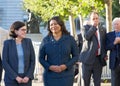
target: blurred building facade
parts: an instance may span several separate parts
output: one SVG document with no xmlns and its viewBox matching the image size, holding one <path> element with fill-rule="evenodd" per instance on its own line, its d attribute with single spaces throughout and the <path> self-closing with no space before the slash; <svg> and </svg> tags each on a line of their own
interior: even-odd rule
<svg viewBox="0 0 120 86">
<path fill-rule="evenodd" d="M 23 7 L 23 0 L 0 0 L 0 27 L 3 27 L 5 29 L 9 29 L 10 25 L 15 21 L 17 20 L 22 21 L 24 21 L 25 10 L 24 12 Z"/>
</svg>

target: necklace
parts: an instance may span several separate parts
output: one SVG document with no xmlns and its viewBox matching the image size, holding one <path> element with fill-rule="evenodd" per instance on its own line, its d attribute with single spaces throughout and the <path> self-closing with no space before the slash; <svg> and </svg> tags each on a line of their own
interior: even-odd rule
<svg viewBox="0 0 120 86">
<path fill-rule="evenodd" d="M 21 39 L 16 38 L 15 40 L 17 44 L 20 44 L 21 43 Z"/>
</svg>

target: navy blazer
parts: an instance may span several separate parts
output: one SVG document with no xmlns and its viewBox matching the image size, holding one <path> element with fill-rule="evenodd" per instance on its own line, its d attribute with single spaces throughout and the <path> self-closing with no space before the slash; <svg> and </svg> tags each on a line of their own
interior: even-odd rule
<svg viewBox="0 0 120 86">
<path fill-rule="evenodd" d="M 114 63 L 116 63 L 116 59 L 117 53 L 116 45 L 114 45 L 114 41 L 116 36 L 115 33 L 115 31 L 114 31 L 107 33 L 106 38 L 106 49 L 109 50 L 110 50 L 110 62 L 109 60 L 110 66 L 109 64 L 110 68 L 110 69 L 114 69 L 116 64 Z"/>
<path fill-rule="evenodd" d="M 42 64 L 45 69 L 45 70 L 44 74 L 47 75 L 43 78 L 54 77 L 59 77 L 68 76 L 68 77 L 72 75 L 74 75 L 73 65 L 74 65 L 77 60 L 78 62 L 78 58 L 79 54 L 78 49 L 76 42 L 72 36 L 68 35 L 63 35 L 58 41 L 54 40 L 54 38 L 53 37 L 48 35 L 48 36 L 45 37 L 42 42 L 40 47 L 39 54 L 40 54 L 39 59 L 40 63 Z M 49 70 L 49 67 L 52 65 L 62 65 L 60 64 L 64 64 L 68 67 L 67 68 L 66 70 L 61 72 L 62 73 L 56 73 Z"/>
<path fill-rule="evenodd" d="M 10 40 L 6 40 L 4 43 L 3 51 L 2 55 L 3 61 L 2 59 L 3 67 L 5 70 L 5 75 L 4 80 L 7 82 L 11 82 L 16 79 L 16 78 L 18 75 L 18 56 L 17 52 L 16 43 L 14 39 L 8 39 Z M 24 55 L 24 65 L 25 63 L 24 71 L 24 75 L 30 78 L 31 79 L 35 78 L 33 76 L 35 65 L 35 55 L 34 50 L 31 39 L 27 38 L 25 38 L 22 40 L 22 44 Z"/>
</svg>

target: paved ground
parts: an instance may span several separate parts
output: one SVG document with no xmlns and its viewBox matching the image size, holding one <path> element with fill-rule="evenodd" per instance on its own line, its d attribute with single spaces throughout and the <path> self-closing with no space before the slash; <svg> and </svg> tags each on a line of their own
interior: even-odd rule
<svg viewBox="0 0 120 86">
<path fill-rule="evenodd" d="M 33 83 L 33 86 L 44 86 L 43 83 Z M 101 86 L 111 86 L 110 83 L 102 83 Z M 74 82 L 74 86 L 77 86 L 76 82 L 75 84 Z"/>
<path fill-rule="evenodd" d="M 44 86 L 42 82 L 33 82 L 33 85 L 31 86 Z M 101 86 L 111 86 L 111 84 L 109 83 L 102 83 Z M 74 83 L 74 86 L 78 86 L 77 83 Z M 5 86 L 3 81 L 1 86 Z"/>
</svg>

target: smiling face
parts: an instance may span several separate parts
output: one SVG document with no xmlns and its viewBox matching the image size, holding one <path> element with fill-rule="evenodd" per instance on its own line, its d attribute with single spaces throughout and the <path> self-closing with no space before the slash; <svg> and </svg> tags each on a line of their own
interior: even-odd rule
<svg viewBox="0 0 120 86">
<path fill-rule="evenodd" d="M 51 30 L 52 34 L 57 34 L 63 32 L 61 30 L 61 26 L 58 24 L 56 20 L 51 20 L 49 24 L 50 32 Z"/>
<path fill-rule="evenodd" d="M 17 33 L 17 38 L 21 38 L 21 39 L 26 37 L 26 33 L 27 29 L 26 26 L 22 26 L 24 27 L 19 28 L 19 30 L 15 30 L 16 35 Z"/>
</svg>

